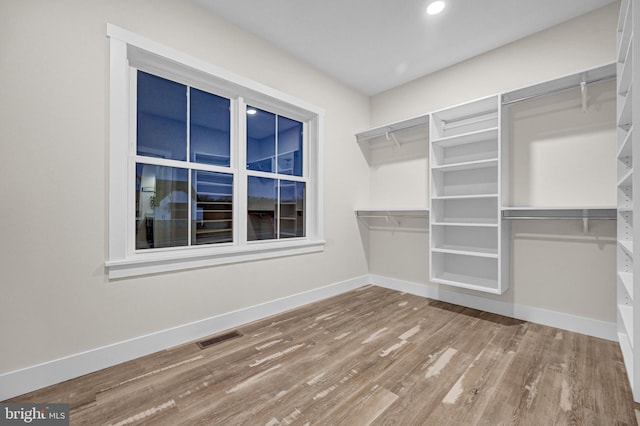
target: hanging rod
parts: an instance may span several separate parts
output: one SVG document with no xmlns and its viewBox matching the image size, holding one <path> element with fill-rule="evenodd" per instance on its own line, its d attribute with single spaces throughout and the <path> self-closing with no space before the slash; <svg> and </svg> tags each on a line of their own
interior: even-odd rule
<svg viewBox="0 0 640 426">
<path fill-rule="evenodd" d="M 517 220 L 521 219 L 528 220 L 569 220 L 584 219 L 607 220 L 615 220 L 617 216 L 617 210 L 613 208 L 563 209 L 542 208 L 540 209 L 514 209 L 512 210 L 506 209 L 502 211 L 502 219 Z"/>
<path fill-rule="evenodd" d="M 400 131 L 423 127 L 428 130 L 429 114 L 426 114 L 405 120 L 377 127 L 372 129 L 357 133 L 355 138 L 359 141 L 363 141 L 384 136 Z"/>
<path fill-rule="evenodd" d="M 507 92 L 502 95 L 502 104 L 506 105 L 531 99 L 545 95 L 585 86 L 586 85 L 605 81 L 615 79 L 617 75 L 616 64 L 615 63 L 602 66 L 545 82 Z"/>
</svg>

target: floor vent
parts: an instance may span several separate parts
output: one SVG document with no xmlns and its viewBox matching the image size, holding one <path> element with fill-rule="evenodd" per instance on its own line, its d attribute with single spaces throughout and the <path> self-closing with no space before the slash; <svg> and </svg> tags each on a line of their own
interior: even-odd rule
<svg viewBox="0 0 640 426">
<path fill-rule="evenodd" d="M 200 348 L 203 349 L 207 348 L 218 343 L 238 337 L 242 336 L 241 332 L 235 331 L 231 332 L 220 335 L 201 341 L 197 343 Z"/>
</svg>

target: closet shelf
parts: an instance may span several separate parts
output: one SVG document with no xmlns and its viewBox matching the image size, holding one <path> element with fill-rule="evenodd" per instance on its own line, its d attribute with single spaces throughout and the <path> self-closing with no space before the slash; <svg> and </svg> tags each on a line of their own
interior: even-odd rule
<svg viewBox="0 0 640 426">
<path fill-rule="evenodd" d="M 419 140 L 426 142 L 428 138 L 428 131 L 429 115 L 425 114 L 420 116 L 397 122 L 370 129 L 356 134 L 357 143 L 375 144 L 394 145 L 399 146 L 403 143 Z M 406 139 L 400 136 L 399 133 L 412 130 L 410 139 Z"/>
<path fill-rule="evenodd" d="M 628 50 L 626 54 L 624 63 L 621 65 L 622 69 L 620 76 L 618 80 L 618 94 L 623 95 L 623 96 L 627 94 L 630 88 L 632 79 L 633 67 L 634 69 L 633 62 L 631 51 L 633 48 L 633 41 L 629 42 Z"/>
<path fill-rule="evenodd" d="M 366 224 L 371 229 L 393 229 L 402 228 L 408 230 L 412 230 L 425 233 L 429 226 L 427 222 L 429 214 L 428 209 L 408 209 L 377 209 L 355 210 L 355 216 Z"/>
<path fill-rule="evenodd" d="M 633 275 L 632 273 L 622 272 L 618 272 L 618 275 L 630 299 L 633 300 Z"/>
<path fill-rule="evenodd" d="M 501 294 L 497 280 L 493 279 L 489 279 L 466 275 L 447 272 L 443 272 L 433 277 L 431 281 L 438 283 L 450 285 L 457 287 L 469 289 L 488 293 Z"/>
<path fill-rule="evenodd" d="M 433 195 L 432 200 L 443 200 L 466 199 L 476 199 L 497 198 L 498 194 L 493 193 L 491 194 L 479 194 L 461 195 L 439 196 L 434 196 Z"/>
<path fill-rule="evenodd" d="M 448 226 L 471 227 L 480 227 L 497 228 L 499 224 L 490 222 L 480 222 L 482 221 L 474 222 L 456 222 L 450 221 L 452 222 L 446 221 L 445 222 L 439 221 L 432 222 L 432 226 Z"/>
<path fill-rule="evenodd" d="M 445 172 L 450 171 L 458 171 L 476 169 L 494 167 L 498 165 L 498 158 L 490 158 L 481 160 L 471 161 L 456 163 L 447 164 L 436 166 L 432 166 L 432 170 L 437 171 Z"/>
<path fill-rule="evenodd" d="M 611 220 L 617 219 L 617 211 L 615 207 L 588 207 L 584 208 L 570 207 L 502 207 L 502 219 L 542 219 L 559 220 L 588 219 Z"/>
<path fill-rule="evenodd" d="M 502 101 L 503 105 L 522 101 L 549 94 L 578 87 L 583 83 L 590 84 L 608 80 L 615 79 L 617 74 L 616 64 L 612 63 L 599 67 L 580 72 L 575 73 L 549 81 L 504 93 L 502 96 Z"/>
<path fill-rule="evenodd" d="M 629 169 L 623 176 L 619 181 L 617 186 L 620 187 L 624 187 L 628 186 L 632 184 L 632 181 L 633 169 Z"/>
<path fill-rule="evenodd" d="M 623 129 L 627 129 L 631 127 L 632 121 L 632 97 L 633 87 L 631 87 L 624 98 L 623 104 L 618 115 L 618 127 Z"/>
<path fill-rule="evenodd" d="M 428 209 L 399 208 L 395 209 L 358 209 L 354 211 L 357 218 L 382 218 L 386 219 L 390 217 L 394 217 L 417 218 L 424 219 L 428 218 L 429 213 Z"/>
<path fill-rule="evenodd" d="M 618 308 L 627 336 L 633 336 L 633 309 L 630 305 L 618 304 Z M 630 337 L 629 342 L 633 350 L 634 342 Z"/>
<path fill-rule="evenodd" d="M 621 13 L 619 23 L 619 32 L 623 34 L 621 34 L 619 42 L 617 46 L 618 58 L 617 57 L 618 62 L 624 62 L 627 54 L 628 54 L 628 46 L 631 41 L 633 37 L 632 32 L 632 18 L 631 1 L 626 4 L 627 8 L 623 2 L 620 12 Z"/>
<path fill-rule="evenodd" d="M 476 143 L 494 140 L 498 138 L 498 127 L 492 127 L 488 129 L 484 129 L 463 134 L 446 137 L 432 140 L 432 144 L 435 146 L 444 148 L 475 143 Z"/>
<path fill-rule="evenodd" d="M 632 146 L 631 142 L 633 133 L 633 129 L 631 126 L 627 132 L 617 154 L 617 158 L 621 158 L 630 157 L 632 154 Z"/>
<path fill-rule="evenodd" d="M 618 240 L 618 243 L 623 250 L 630 256 L 633 257 L 633 241 L 627 240 Z"/>
<path fill-rule="evenodd" d="M 448 245 L 441 247 L 433 247 L 431 251 L 442 253 L 456 254 L 460 255 L 480 257 L 491 258 L 498 259 L 498 254 L 497 249 L 481 249 L 473 247 L 469 247 L 455 246 Z"/>
</svg>

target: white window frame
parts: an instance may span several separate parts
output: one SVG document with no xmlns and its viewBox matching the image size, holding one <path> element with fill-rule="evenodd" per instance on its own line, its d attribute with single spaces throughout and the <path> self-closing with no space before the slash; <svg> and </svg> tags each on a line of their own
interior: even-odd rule
<svg viewBox="0 0 640 426">
<path fill-rule="evenodd" d="M 316 252 L 324 250 L 322 167 L 324 122 L 324 111 L 320 108 L 249 79 L 245 78 L 113 25 L 107 23 L 107 35 L 110 41 L 109 114 L 109 249 L 106 263 L 109 279 L 119 278 Z M 234 243 L 226 243 L 159 249 L 135 250 L 135 162 L 137 155 L 135 147 L 135 115 L 131 102 L 135 85 L 131 77 L 137 68 L 141 70 L 231 99 L 231 164 L 226 173 L 232 172 L 234 177 L 233 217 L 234 221 Z M 247 176 L 256 174 L 246 170 L 246 113 L 246 104 L 302 122 L 304 131 L 303 164 L 303 177 L 268 174 L 272 177 L 306 182 L 305 237 L 252 241 L 247 241 Z M 213 167 L 219 171 L 223 168 Z"/>
</svg>

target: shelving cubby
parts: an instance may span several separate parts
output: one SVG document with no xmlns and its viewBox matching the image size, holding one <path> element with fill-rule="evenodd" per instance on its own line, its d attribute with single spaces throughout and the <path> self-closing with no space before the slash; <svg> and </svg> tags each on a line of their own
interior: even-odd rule
<svg viewBox="0 0 640 426">
<path fill-rule="evenodd" d="M 502 248 L 504 241 L 500 219 L 501 165 L 501 99 L 497 95 L 431 113 L 430 126 L 430 245 L 430 278 L 433 282 L 486 292 L 499 294 L 504 292 L 508 285 L 507 274 L 503 273 L 503 257 Z"/>
<path fill-rule="evenodd" d="M 617 239 L 617 312 L 618 338 L 635 401 L 640 402 L 640 352 L 637 347 L 640 316 L 638 302 L 634 297 L 635 292 L 635 284 L 638 280 L 640 263 L 634 261 L 634 243 L 640 236 L 639 226 L 634 226 L 638 209 L 634 207 L 640 185 L 637 165 L 639 158 L 634 146 L 638 144 L 633 127 L 638 121 L 638 96 L 637 89 L 639 77 L 635 69 L 639 54 L 638 43 L 634 38 L 634 27 L 638 27 L 640 12 L 636 1 L 630 0 L 622 0 L 618 25 L 617 80 Z"/>
</svg>

